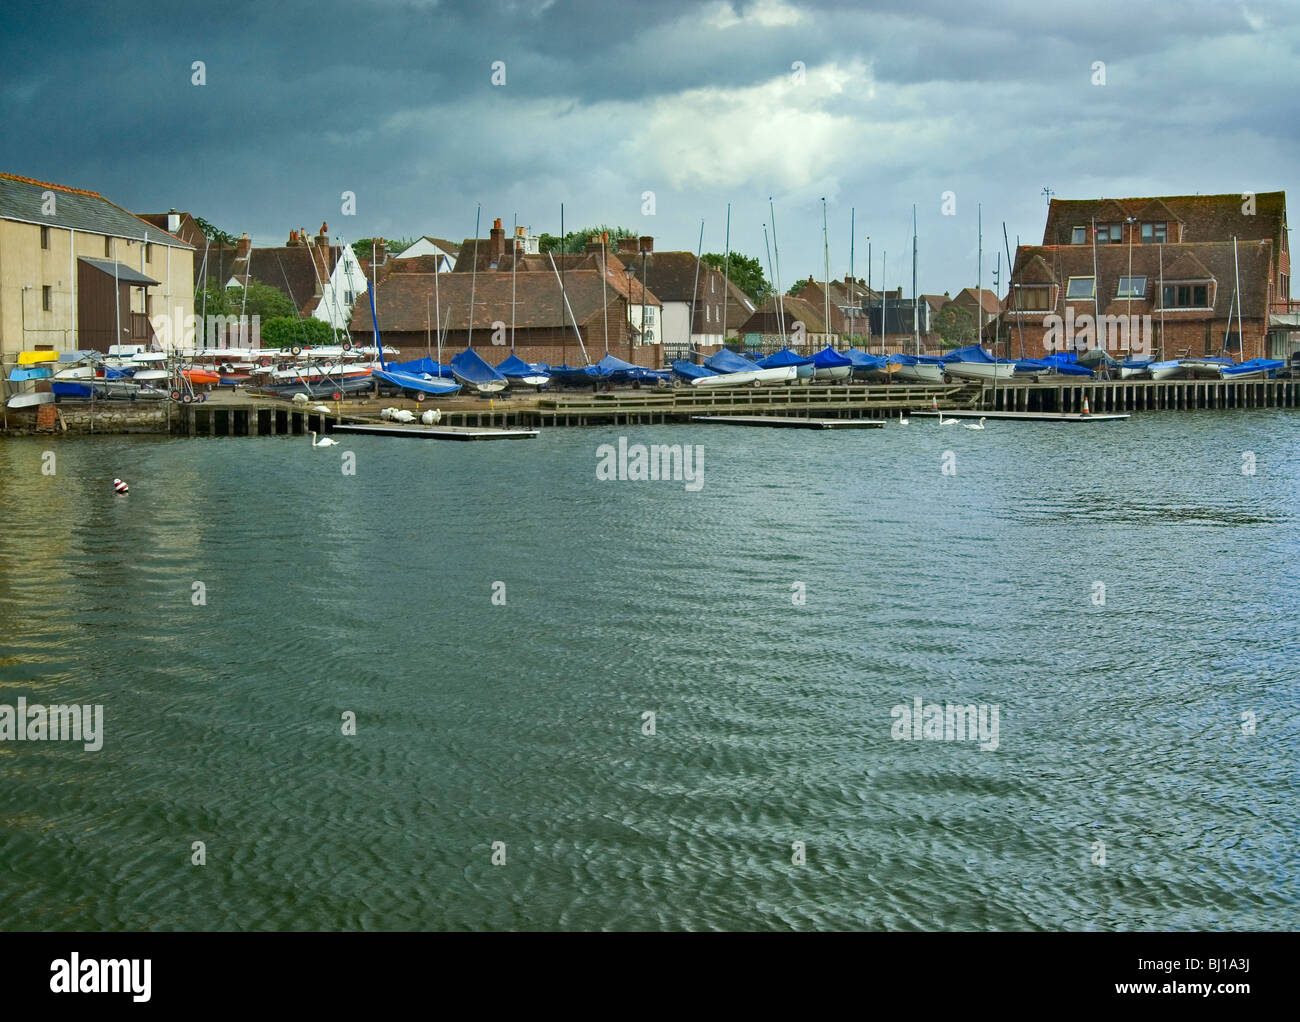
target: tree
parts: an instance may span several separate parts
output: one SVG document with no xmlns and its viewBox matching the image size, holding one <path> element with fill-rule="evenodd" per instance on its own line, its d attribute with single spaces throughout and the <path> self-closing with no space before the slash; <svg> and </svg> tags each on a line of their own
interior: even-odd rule
<svg viewBox="0 0 1300 1022">
<path fill-rule="evenodd" d="M 760 261 L 733 251 L 729 255 L 716 253 L 706 253 L 701 258 L 702 262 L 720 271 L 725 269 L 727 277 L 759 306 L 772 295 L 773 289 L 766 279 Z"/>
<path fill-rule="evenodd" d="M 567 232 L 562 240 L 559 236 L 545 233 L 539 234 L 539 251 L 544 254 L 549 252 L 575 254 L 584 253 L 590 237 L 608 233 L 608 251 L 616 251 L 618 239 L 640 236 L 636 232 L 624 227 L 610 227 L 606 225 L 599 225 Z"/>
<path fill-rule="evenodd" d="M 934 317 L 933 328 L 940 336 L 944 346 L 955 348 L 975 343 L 977 339 L 977 326 L 973 310 L 955 302 L 947 302 Z"/>
<path fill-rule="evenodd" d="M 232 247 L 236 245 L 236 239 L 229 233 L 216 227 L 201 217 L 195 216 L 193 218 L 195 223 L 211 243 L 220 246 Z"/>
<path fill-rule="evenodd" d="M 261 323 L 261 342 L 264 347 L 277 348 L 289 348 L 293 346 L 324 346 L 336 343 L 335 331 L 327 323 L 313 317 L 299 318 L 295 316 L 272 318 Z"/>
</svg>

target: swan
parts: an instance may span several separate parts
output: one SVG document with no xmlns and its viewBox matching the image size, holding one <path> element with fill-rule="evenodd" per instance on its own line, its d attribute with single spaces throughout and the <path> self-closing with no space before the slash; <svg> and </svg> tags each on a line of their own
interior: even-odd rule
<svg viewBox="0 0 1300 1022">
<path fill-rule="evenodd" d="M 978 424 L 963 423 L 964 428 L 971 430 L 984 430 L 985 417 L 981 417 Z"/>
<path fill-rule="evenodd" d="M 944 426 L 948 425 L 959 424 L 960 420 L 954 418 L 944 419 L 941 414 L 939 421 L 940 425 Z"/>
<path fill-rule="evenodd" d="M 317 412 L 327 414 L 331 413 L 331 409 L 323 405 L 320 404 L 313 406 L 311 410 Z"/>
<path fill-rule="evenodd" d="M 303 404 L 307 403 L 308 399 L 305 393 L 294 394 L 292 400 L 294 403 Z"/>
<path fill-rule="evenodd" d="M 395 410 L 391 416 L 391 421 L 402 423 L 409 423 L 415 421 L 416 417 L 411 411 L 403 409 L 401 410 Z"/>
<path fill-rule="evenodd" d="M 899 421 L 899 425 L 905 426 L 909 424 L 910 420 L 904 416 L 900 416 Z"/>
<path fill-rule="evenodd" d="M 435 409 L 424 412 L 421 416 L 421 422 L 426 425 L 434 425 L 441 421 L 442 414 L 440 410 Z"/>
<path fill-rule="evenodd" d="M 337 445 L 339 442 L 329 437 L 323 437 L 318 440 L 316 431 L 310 431 L 313 447 L 325 447 Z"/>
</svg>

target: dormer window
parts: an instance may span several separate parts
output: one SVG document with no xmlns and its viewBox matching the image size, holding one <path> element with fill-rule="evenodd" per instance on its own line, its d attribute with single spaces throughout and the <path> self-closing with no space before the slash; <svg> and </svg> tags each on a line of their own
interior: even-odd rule
<svg viewBox="0 0 1300 1022">
<path fill-rule="evenodd" d="M 1162 305 L 1167 308 L 1209 308 L 1208 296 L 1209 290 L 1208 284 L 1165 284 L 1162 293 Z"/>
<path fill-rule="evenodd" d="M 1071 244 L 1080 245 L 1087 243 L 1087 232 L 1085 227 L 1081 226 L 1072 227 Z"/>
<path fill-rule="evenodd" d="M 1045 286 L 1035 286 L 1017 285 L 1019 306 L 1022 311 L 1046 311 L 1051 307 L 1050 298 L 1050 288 Z"/>
<path fill-rule="evenodd" d="M 1141 226 L 1141 239 L 1143 244 L 1159 243 L 1162 244 L 1167 242 L 1167 223 L 1162 222 L 1160 223 L 1143 223 Z"/>
<path fill-rule="evenodd" d="M 1140 299 L 1145 297 L 1147 277 L 1143 276 L 1120 276 L 1117 293 L 1117 298 L 1135 298 Z"/>
<path fill-rule="evenodd" d="M 1094 288 L 1095 278 L 1091 276 L 1085 277 L 1070 277 L 1067 288 L 1067 300 L 1077 300 L 1090 299 L 1094 297 Z"/>
<path fill-rule="evenodd" d="M 1114 223 L 1116 224 L 1098 224 L 1096 230 L 1096 240 L 1098 244 L 1116 243 L 1120 243 L 1122 239 L 1122 224 Z"/>
</svg>

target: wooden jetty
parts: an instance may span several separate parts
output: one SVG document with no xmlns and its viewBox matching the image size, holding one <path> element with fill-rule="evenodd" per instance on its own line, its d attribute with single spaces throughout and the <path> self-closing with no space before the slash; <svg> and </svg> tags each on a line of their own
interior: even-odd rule
<svg viewBox="0 0 1300 1022">
<path fill-rule="evenodd" d="M 727 425 L 828 430 L 835 429 L 860 429 L 883 428 L 886 424 L 884 419 L 828 419 L 805 417 L 761 416 L 692 416 L 691 421 Z"/>
<path fill-rule="evenodd" d="M 1130 419 L 1130 413 L 1037 412 L 1019 411 L 995 411 L 982 409 L 973 411 L 948 410 L 940 411 L 930 410 L 918 411 L 911 414 L 920 417 L 941 417 L 945 416 L 958 419 L 975 419 L 1058 422 L 1100 422 Z"/>
<path fill-rule="evenodd" d="M 428 426 L 409 424 L 346 423 L 333 426 L 331 432 L 336 433 L 460 441 L 478 441 L 512 439 L 535 439 L 539 431 L 535 429 L 519 429 L 455 426 Z"/>
<path fill-rule="evenodd" d="M 378 424 L 382 406 L 406 407 L 417 414 L 435 404 L 441 411 L 440 428 L 534 430 L 544 426 L 610 426 L 688 423 L 707 417 L 766 417 L 826 420 L 884 419 L 938 409 L 948 412 L 1048 414 L 1052 421 L 1076 421 L 1087 400 L 1095 422 L 1103 415 L 1145 411 L 1256 408 L 1294 408 L 1300 405 L 1300 378 L 1233 382 L 1209 380 L 1082 380 L 1066 376 L 988 385 L 965 383 L 928 385 L 840 383 L 697 390 L 693 388 L 631 389 L 610 393 L 570 390 L 488 399 L 470 396 L 422 403 L 390 398 L 323 402 L 305 405 L 271 397 L 215 394 L 206 402 L 172 406 L 171 431 L 188 436 L 265 436 L 329 432 L 338 425 Z"/>
</svg>

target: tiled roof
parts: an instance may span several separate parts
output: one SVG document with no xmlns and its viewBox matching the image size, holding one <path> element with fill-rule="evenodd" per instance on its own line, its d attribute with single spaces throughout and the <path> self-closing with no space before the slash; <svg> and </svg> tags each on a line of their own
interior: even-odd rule
<svg viewBox="0 0 1300 1022">
<path fill-rule="evenodd" d="M 280 247 L 253 248 L 248 259 L 237 258 L 233 261 L 231 273 L 239 278 L 250 272 L 254 281 L 273 287 L 287 295 L 302 313 L 318 294 L 318 271 L 314 261 L 312 249 L 304 244 Z M 337 262 L 338 248 L 333 246 L 333 262 Z"/>
<path fill-rule="evenodd" d="M 1275 256 L 1286 246 L 1286 212 L 1285 191 L 1255 193 L 1255 213 L 1243 213 L 1243 194 L 1194 195 L 1085 200 L 1053 199 L 1050 204 L 1043 237 L 1043 245 L 1064 245 L 1070 242 L 1072 228 L 1095 221 L 1114 223 L 1131 216 L 1149 223 L 1148 214 L 1158 208 L 1166 211 L 1159 219 L 1183 223 L 1183 234 L 1179 240 L 1171 227 L 1170 240 L 1184 242 L 1229 241 L 1234 237 L 1245 240 L 1273 239 Z"/>
<path fill-rule="evenodd" d="M 427 328 L 430 304 L 435 296 L 435 277 L 445 329 L 468 330 L 471 289 L 474 301 L 473 329 L 490 330 L 494 322 L 511 323 L 512 278 L 508 273 L 485 273 L 472 280 L 470 275 L 458 273 L 430 274 L 394 273 L 377 286 L 376 301 L 382 330 L 397 332 L 421 332 Z M 515 276 L 515 325 L 519 328 L 561 328 L 573 326 L 554 274 L 519 273 Z M 566 274 L 565 291 L 574 316 L 580 324 L 601 311 L 602 285 L 598 270 L 577 270 Z M 351 328 L 354 332 L 373 332 L 369 302 L 358 302 L 354 310 Z M 612 313 L 623 306 L 620 292 L 611 288 L 604 291 Z"/>
<path fill-rule="evenodd" d="M 959 300 L 964 303 L 968 303 L 978 308 L 980 304 L 980 297 L 982 293 L 984 312 L 995 315 L 1000 311 L 1000 302 L 995 292 L 989 288 L 979 289 L 970 287 L 962 289 L 953 301 Z"/>
<path fill-rule="evenodd" d="M 1132 275 L 1147 277 L 1146 300 L 1118 300 L 1126 313 L 1142 314 L 1158 310 L 1157 291 L 1163 273 L 1163 280 L 1209 280 L 1218 284 L 1213 289 L 1214 317 L 1225 318 L 1231 305 L 1235 279 L 1233 245 L 1230 241 L 1174 245 L 1149 245 L 1132 247 Z M 1023 246 L 1016 252 L 1016 267 L 1011 279 L 1016 283 L 1045 283 L 1036 268 L 1044 269 L 1063 286 L 1070 277 L 1093 277 L 1093 255 L 1091 246 L 1062 245 L 1058 246 Z M 1271 246 L 1264 240 L 1238 243 L 1238 253 L 1243 317 L 1258 317 L 1266 313 L 1273 267 Z M 1105 313 L 1117 298 L 1119 278 L 1130 274 L 1128 246 L 1102 246 L 1097 249 L 1098 302 Z M 1091 310 L 1092 298 L 1071 303 Z M 1064 309 L 1064 285 L 1058 296 L 1058 307 Z"/>
<path fill-rule="evenodd" d="M 789 333 L 794 322 L 802 322 L 808 334 L 823 334 L 827 332 L 824 317 L 824 304 L 818 305 L 797 296 L 786 296 L 781 300 L 779 308 L 784 312 L 784 330 Z M 777 298 L 772 298 L 760 306 L 739 328 L 739 333 L 757 333 L 774 334 L 780 332 Z M 842 315 L 836 307 L 831 306 L 832 332 L 843 331 Z"/>
<path fill-rule="evenodd" d="M 34 223 L 169 246 L 191 248 L 184 241 L 126 211 L 97 193 L 8 174 L 0 174 L 0 218 Z M 46 191 L 55 192 L 55 213 L 48 216 L 43 215 L 44 195 Z"/>
</svg>

